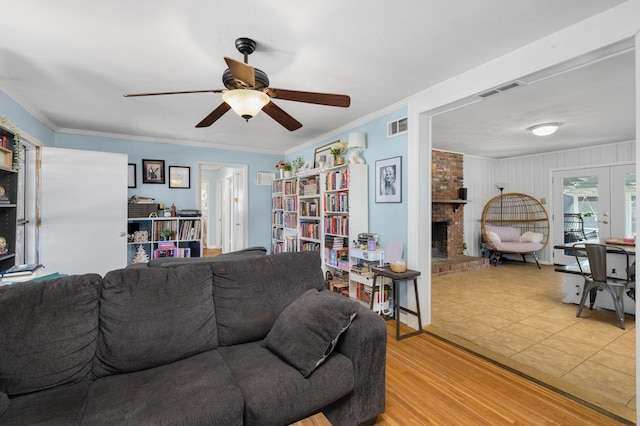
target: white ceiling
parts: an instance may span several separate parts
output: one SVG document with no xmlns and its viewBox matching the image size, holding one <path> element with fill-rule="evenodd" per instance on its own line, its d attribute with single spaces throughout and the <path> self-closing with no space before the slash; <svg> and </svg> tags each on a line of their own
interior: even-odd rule
<svg viewBox="0 0 640 426">
<path fill-rule="evenodd" d="M 0 87 L 54 130 L 107 133 L 170 141 L 198 142 L 218 147 L 282 152 L 321 137 L 364 116 L 394 104 L 419 91 L 619 4 L 624 0 L 472 0 L 408 0 L 397 2 L 377 0 L 325 1 L 281 0 L 271 2 L 248 0 L 241 2 L 190 0 L 149 0 L 92 2 L 84 0 L 3 0 L 0 45 Z M 611 72 L 621 72 L 620 81 L 626 81 L 632 61 L 620 57 L 613 71 L 603 68 L 598 71 L 609 84 L 600 88 L 611 102 L 604 110 L 601 97 L 579 84 L 579 79 L 566 78 L 560 89 L 540 83 L 503 94 L 436 119 L 441 129 L 435 143 L 445 149 L 489 156 L 526 154 L 537 141 L 518 145 L 515 134 L 540 119 L 566 122 L 557 135 L 569 134 L 571 143 L 593 143 L 613 137 L 612 128 L 582 127 L 584 123 L 612 122 L 614 129 L 625 129 L 624 138 L 629 139 L 627 114 L 618 114 L 617 105 L 629 110 L 626 98 L 618 101 L 619 84 L 606 78 Z M 231 111 L 207 129 L 193 127 L 222 102 L 220 94 L 212 93 L 124 99 L 123 93 L 210 89 L 222 89 L 223 56 L 243 60 L 233 43 L 237 37 L 252 37 L 259 45 L 248 62 L 267 73 L 273 88 L 348 94 L 353 101 L 347 109 L 283 101 L 275 102 L 304 125 L 301 129 L 290 133 L 262 112 L 247 123 Z M 578 117 L 578 107 L 553 100 L 565 92 L 577 94 L 581 106 L 595 103 L 599 111 L 586 112 L 588 120 Z M 508 101 L 526 104 L 518 95 L 535 96 L 534 103 L 524 112 L 527 122 L 511 105 L 509 114 L 500 113 L 499 102 Z M 473 136 L 459 131 L 464 123 L 474 123 Z M 471 117 L 479 118 L 480 133 Z M 474 152 L 471 148 L 480 145 L 488 147 Z M 510 145 L 501 142 L 506 135 Z"/>
</svg>

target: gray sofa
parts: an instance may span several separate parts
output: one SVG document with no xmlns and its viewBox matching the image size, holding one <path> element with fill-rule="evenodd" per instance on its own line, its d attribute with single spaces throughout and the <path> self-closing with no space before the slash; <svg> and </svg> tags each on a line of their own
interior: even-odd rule
<svg viewBox="0 0 640 426">
<path fill-rule="evenodd" d="M 285 425 L 322 411 L 333 425 L 372 424 L 385 407 L 386 326 L 384 320 L 357 302 L 325 290 L 319 255 L 309 252 L 268 255 L 168 268 L 123 269 L 110 272 L 103 278 L 95 273 L 0 287 L 0 425 Z"/>
</svg>

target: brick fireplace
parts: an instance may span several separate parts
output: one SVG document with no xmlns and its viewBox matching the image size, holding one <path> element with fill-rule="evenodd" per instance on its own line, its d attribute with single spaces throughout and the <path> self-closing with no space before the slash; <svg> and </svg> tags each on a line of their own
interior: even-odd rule
<svg viewBox="0 0 640 426">
<path fill-rule="evenodd" d="M 464 205 L 447 202 L 447 200 L 458 200 L 458 190 L 464 186 L 463 165 L 463 154 L 433 150 L 432 155 L 432 201 L 432 256 L 445 259 L 464 254 Z"/>
<path fill-rule="evenodd" d="M 433 150 L 432 155 L 432 267 L 431 276 L 447 275 L 459 272 L 476 270 L 488 267 L 489 263 L 487 258 L 464 256 L 464 204 L 453 203 L 450 201 L 458 201 L 458 190 L 464 187 L 463 155 L 455 153 Z"/>
</svg>

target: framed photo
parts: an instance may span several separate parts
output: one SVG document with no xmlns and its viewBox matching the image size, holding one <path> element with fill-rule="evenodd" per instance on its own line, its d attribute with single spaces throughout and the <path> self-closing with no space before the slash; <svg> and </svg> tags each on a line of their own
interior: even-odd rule
<svg viewBox="0 0 640 426">
<path fill-rule="evenodd" d="M 130 163 L 128 165 L 128 188 L 136 188 L 136 164 Z"/>
<path fill-rule="evenodd" d="M 325 167 L 332 167 L 334 159 L 330 152 L 332 145 L 339 141 L 335 141 L 331 143 L 315 149 L 314 160 L 314 168 L 319 168 L 320 157 L 323 156 L 325 157 Z"/>
<path fill-rule="evenodd" d="M 401 202 L 402 186 L 402 178 L 401 161 L 402 157 L 395 157 L 387 159 L 375 161 L 375 203 L 397 203 Z"/>
<path fill-rule="evenodd" d="M 190 167 L 174 166 L 169 166 L 169 188 L 181 188 L 186 189 L 190 188 Z"/>
<path fill-rule="evenodd" d="M 165 184 L 165 177 L 164 160 L 152 160 L 142 159 L 143 175 L 143 183 Z"/>
</svg>

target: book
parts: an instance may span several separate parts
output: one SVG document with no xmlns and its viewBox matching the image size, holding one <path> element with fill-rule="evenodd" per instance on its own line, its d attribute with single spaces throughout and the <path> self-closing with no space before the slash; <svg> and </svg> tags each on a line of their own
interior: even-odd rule
<svg viewBox="0 0 640 426">
<path fill-rule="evenodd" d="M 9 268 L 4 271 L 0 272 L 0 276 L 5 277 L 12 277 L 24 275 L 29 275 L 33 274 L 39 270 L 45 267 L 41 264 L 18 264 L 20 265 L 15 265 Z"/>
</svg>

